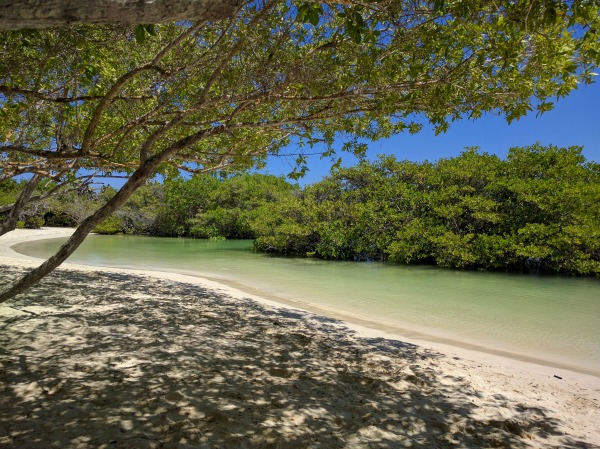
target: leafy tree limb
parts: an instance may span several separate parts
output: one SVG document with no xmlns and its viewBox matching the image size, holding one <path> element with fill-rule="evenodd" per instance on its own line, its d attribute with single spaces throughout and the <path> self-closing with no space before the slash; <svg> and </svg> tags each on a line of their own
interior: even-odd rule
<svg viewBox="0 0 600 449">
<path fill-rule="evenodd" d="M 85 220 L 69 242 L 53 258 L 2 294 L 3 301 L 27 287 L 64 261 L 92 228 L 115 210 L 146 180 L 157 174 L 176 175 L 182 166 L 202 173 L 226 167 L 246 169 L 262 163 L 268 154 L 278 155 L 291 142 L 308 149 L 319 141 L 324 153 L 336 160 L 337 140 L 343 136 L 350 142 L 341 149 L 360 155 L 365 151 L 364 140 L 374 140 L 419 127 L 411 118 L 414 114 L 427 119 L 442 133 L 453 120 L 500 112 L 512 121 L 535 109 L 547 110 L 550 99 L 568 94 L 580 82 L 590 82 L 600 57 L 598 6 L 588 1 L 560 2 L 556 15 L 544 13 L 557 2 L 528 0 L 489 2 L 462 0 L 442 2 L 383 0 L 364 5 L 323 3 L 307 12 L 302 3 L 260 0 L 247 2 L 236 14 L 225 20 L 162 24 L 152 28 L 155 35 L 141 43 L 128 26 L 80 26 L 28 33 L 8 32 L 1 34 L 0 86 L 6 86 L 0 96 L 0 179 L 9 179 L 21 173 L 38 173 L 50 176 L 64 172 L 74 180 L 82 169 L 131 176 L 123 188 L 95 214 Z M 300 155 L 297 175 L 307 169 Z"/>
</svg>

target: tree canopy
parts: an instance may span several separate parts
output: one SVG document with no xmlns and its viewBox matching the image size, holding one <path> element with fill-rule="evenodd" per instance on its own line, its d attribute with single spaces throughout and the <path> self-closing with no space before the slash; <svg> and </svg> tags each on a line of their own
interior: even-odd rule
<svg viewBox="0 0 600 449">
<path fill-rule="evenodd" d="M 599 8 L 596 2 L 515 0 L 498 2 L 386 0 L 359 4 L 320 4 L 260 0 L 246 3 L 232 18 L 215 21 L 182 22 L 158 25 L 147 35 L 125 26 L 78 26 L 35 32 L 8 32 L 0 34 L 3 57 L 0 63 L 0 181 L 28 173 L 69 185 L 83 175 L 126 176 L 127 182 L 108 202 L 86 220 L 57 254 L 1 295 L 3 301 L 24 289 L 63 262 L 85 237 L 155 173 L 174 174 L 180 170 L 200 173 L 225 168 L 246 168 L 261 163 L 267 154 L 279 154 L 294 143 L 298 149 L 298 176 L 304 171 L 302 152 L 318 144 L 335 164 L 336 142 L 345 141 L 341 149 L 363 155 L 366 141 L 420 128 L 413 118 L 425 117 L 442 133 L 453 120 L 497 112 L 512 121 L 531 111 L 550 110 L 554 98 L 566 95 L 581 82 L 591 82 L 594 67 L 600 65 Z"/>
</svg>

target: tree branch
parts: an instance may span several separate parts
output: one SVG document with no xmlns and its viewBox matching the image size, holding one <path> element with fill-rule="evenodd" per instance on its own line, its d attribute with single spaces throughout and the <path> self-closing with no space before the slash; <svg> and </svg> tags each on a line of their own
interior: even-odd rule
<svg viewBox="0 0 600 449">
<path fill-rule="evenodd" d="M 85 95 L 69 97 L 68 96 L 56 97 L 34 90 L 24 89 L 0 85 L 0 93 L 1 93 L 7 96 L 16 95 L 29 96 L 44 101 L 56 103 L 71 103 L 81 101 L 87 101 L 100 100 L 104 98 L 104 95 Z M 130 101 L 145 101 L 154 98 L 153 96 L 117 96 L 112 100 L 115 101 L 119 100 Z"/>
<path fill-rule="evenodd" d="M 82 0 L 4 0 L 0 6 L 0 31 L 27 29 L 42 29 L 59 26 L 78 24 L 145 24 L 195 20 L 216 20 L 233 16 L 244 2 L 243 0 Z"/>
</svg>

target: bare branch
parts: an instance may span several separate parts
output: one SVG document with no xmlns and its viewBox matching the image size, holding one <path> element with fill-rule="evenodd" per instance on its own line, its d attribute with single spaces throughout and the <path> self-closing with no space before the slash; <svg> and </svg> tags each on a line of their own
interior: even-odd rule
<svg viewBox="0 0 600 449">
<path fill-rule="evenodd" d="M 19 218 L 23 210 L 29 201 L 31 196 L 39 184 L 42 179 L 42 176 L 35 174 L 28 182 L 16 201 L 13 205 L 8 216 L 0 225 L 0 236 L 6 234 L 6 233 L 15 229 Z"/>
<path fill-rule="evenodd" d="M 65 96 L 61 97 L 55 97 L 48 94 L 33 90 L 9 87 L 10 86 L 0 85 L 0 92 L 6 96 L 19 95 L 32 97 L 44 101 L 56 103 L 71 103 L 81 101 L 87 101 L 100 100 L 104 98 L 104 95 L 85 95 L 69 97 Z M 117 96 L 111 101 L 146 101 L 151 99 L 154 97 L 146 95 L 147 96 Z"/>
<path fill-rule="evenodd" d="M 81 190 L 82 188 L 91 184 L 93 180 L 97 175 L 97 173 L 93 173 L 95 174 L 83 176 L 77 179 L 82 180 L 77 183 L 73 183 L 72 181 L 66 181 L 58 184 L 46 193 L 39 195 L 31 196 L 28 201 L 28 204 L 31 204 L 43 201 L 58 194 Z M 13 208 L 15 203 L 0 206 L 0 213 L 4 213 L 9 211 Z"/>
</svg>

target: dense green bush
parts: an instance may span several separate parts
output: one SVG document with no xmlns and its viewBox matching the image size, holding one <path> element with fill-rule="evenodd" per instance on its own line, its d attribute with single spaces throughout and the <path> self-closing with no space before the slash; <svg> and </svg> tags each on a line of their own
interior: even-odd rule
<svg viewBox="0 0 600 449">
<path fill-rule="evenodd" d="M 38 229 L 45 225 L 43 218 L 38 216 L 29 216 L 25 221 L 24 227 L 28 229 Z"/>
<path fill-rule="evenodd" d="M 62 212 L 56 211 L 58 212 L 49 211 L 45 213 L 44 217 L 45 226 L 54 227 L 74 227 L 77 225 L 77 221 L 72 217 Z"/>
<path fill-rule="evenodd" d="M 188 235 L 201 238 L 208 238 L 221 237 L 237 239 L 248 239 L 256 237 L 255 223 L 263 213 L 267 213 L 268 209 L 274 204 L 292 195 L 297 189 L 282 178 L 268 175 L 254 174 L 242 174 L 210 183 L 203 183 L 201 201 L 196 200 L 193 209 L 196 213 L 185 221 Z"/>
<path fill-rule="evenodd" d="M 93 232 L 100 234 L 110 235 L 123 233 L 124 228 L 123 227 L 123 223 L 121 219 L 115 216 L 111 216 L 94 228 Z"/>
<path fill-rule="evenodd" d="M 277 203 L 255 226 L 257 236 L 255 247 L 259 250 L 287 254 L 310 255 L 330 259 L 365 260 L 387 260 L 405 263 L 432 263 L 444 267 L 493 270 L 532 271 L 600 275 L 600 165 L 586 161 L 578 147 L 564 148 L 534 145 L 526 148 L 512 148 L 505 160 L 469 148 L 458 157 L 431 163 L 416 164 L 387 157 L 373 163 L 365 162 L 355 167 L 341 170 L 333 176 L 305 189 L 296 200 Z"/>
</svg>

